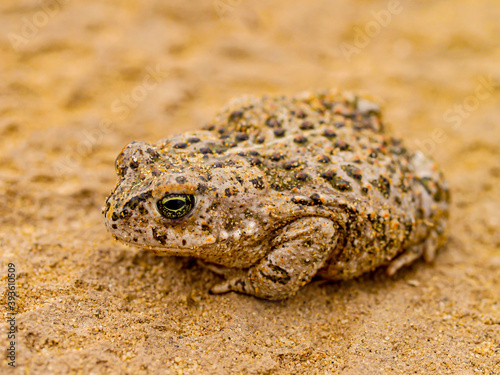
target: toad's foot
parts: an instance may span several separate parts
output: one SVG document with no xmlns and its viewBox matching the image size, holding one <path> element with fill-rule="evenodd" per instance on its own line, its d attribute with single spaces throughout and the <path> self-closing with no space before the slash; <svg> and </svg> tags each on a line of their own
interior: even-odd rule
<svg viewBox="0 0 500 375">
<path fill-rule="evenodd" d="M 430 234 L 428 238 L 422 243 L 418 245 L 412 247 L 406 250 L 402 253 L 396 258 L 390 262 L 386 270 L 386 274 L 389 276 L 393 276 L 398 270 L 405 266 L 409 265 L 418 259 L 423 256 L 424 260 L 429 263 L 433 261 L 435 257 L 436 252 L 438 245 L 438 234 L 433 230 Z"/>
</svg>

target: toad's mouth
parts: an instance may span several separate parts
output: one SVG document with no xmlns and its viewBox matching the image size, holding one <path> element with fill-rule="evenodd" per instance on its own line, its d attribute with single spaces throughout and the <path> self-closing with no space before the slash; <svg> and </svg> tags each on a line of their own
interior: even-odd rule
<svg viewBox="0 0 500 375">
<path fill-rule="evenodd" d="M 153 251 L 156 255 L 169 256 L 188 256 L 193 255 L 199 252 L 205 246 L 199 247 L 193 247 L 195 246 L 187 247 L 164 246 L 160 245 L 148 245 L 139 243 L 125 239 L 113 236 L 116 240 L 128 246 L 135 247 L 147 250 Z"/>
</svg>

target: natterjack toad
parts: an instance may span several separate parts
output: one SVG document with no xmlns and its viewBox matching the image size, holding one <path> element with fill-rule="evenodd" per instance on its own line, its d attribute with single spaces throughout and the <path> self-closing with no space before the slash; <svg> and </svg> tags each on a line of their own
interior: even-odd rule
<svg viewBox="0 0 500 375">
<path fill-rule="evenodd" d="M 150 249 L 161 255 L 192 256 L 201 259 L 207 267 L 226 276 L 226 280 L 210 289 L 215 293 L 235 291 L 273 300 L 288 298 L 316 275 L 333 280 L 350 279 L 386 264 L 389 276 L 422 256 L 427 262 L 433 259 L 437 248 L 444 244 L 449 200 L 448 188 L 434 162 L 419 152 L 410 152 L 384 129 L 378 106 L 365 98 L 332 90 L 318 93 L 303 93 L 293 97 L 245 97 L 232 101 L 203 130 L 177 135 L 154 144 L 134 141 L 125 147 L 116 160 L 118 184 L 107 200 L 104 212 L 107 227 L 114 237 L 128 244 Z"/>
</svg>

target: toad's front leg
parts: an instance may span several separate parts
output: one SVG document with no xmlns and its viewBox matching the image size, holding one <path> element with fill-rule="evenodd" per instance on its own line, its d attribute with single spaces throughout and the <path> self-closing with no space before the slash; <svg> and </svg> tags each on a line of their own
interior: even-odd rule
<svg viewBox="0 0 500 375">
<path fill-rule="evenodd" d="M 325 218 L 311 217 L 297 220 L 284 227 L 280 235 L 271 241 L 273 248 L 269 254 L 253 267 L 243 270 L 232 270 L 225 282 L 216 285 L 211 289 L 211 293 L 223 293 L 234 291 L 252 295 L 265 299 L 276 300 L 287 298 L 293 295 L 303 286 L 308 283 L 321 267 L 323 267 L 337 241 L 337 234 L 332 221 Z"/>
</svg>

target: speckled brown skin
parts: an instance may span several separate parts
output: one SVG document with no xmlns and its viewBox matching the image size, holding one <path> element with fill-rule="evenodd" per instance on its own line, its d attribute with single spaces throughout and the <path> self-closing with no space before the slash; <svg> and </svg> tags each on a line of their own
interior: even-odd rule
<svg viewBox="0 0 500 375">
<path fill-rule="evenodd" d="M 366 99 L 332 90 L 319 93 L 303 93 L 293 97 L 246 97 L 232 101 L 201 131 L 181 134 L 153 145 L 133 141 L 117 156 L 116 167 L 121 180 L 108 198 L 104 212 L 107 227 L 116 238 L 129 244 L 144 247 L 163 255 L 193 256 L 202 260 L 207 267 L 226 276 L 226 281 L 212 288 L 215 293 L 237 291 L 269 299 L 282 299 L 292 295 L 315 275 L 337 280 L 353 278 L 387 263 L 389 275 L 423 255 L 427 261 L 432 261 L 436 249 L 445 242 L 449 198 L 448 189 L 436 165 L 422 154 L 409 152 L 400 141 L 387 134 L 381 121 L 378 106 Z M 192 194 L 196 201 L 194 208 L 186 217 L 168 220 L 159 213 L 157 203 L 165 194 Z"/>
</svg>

